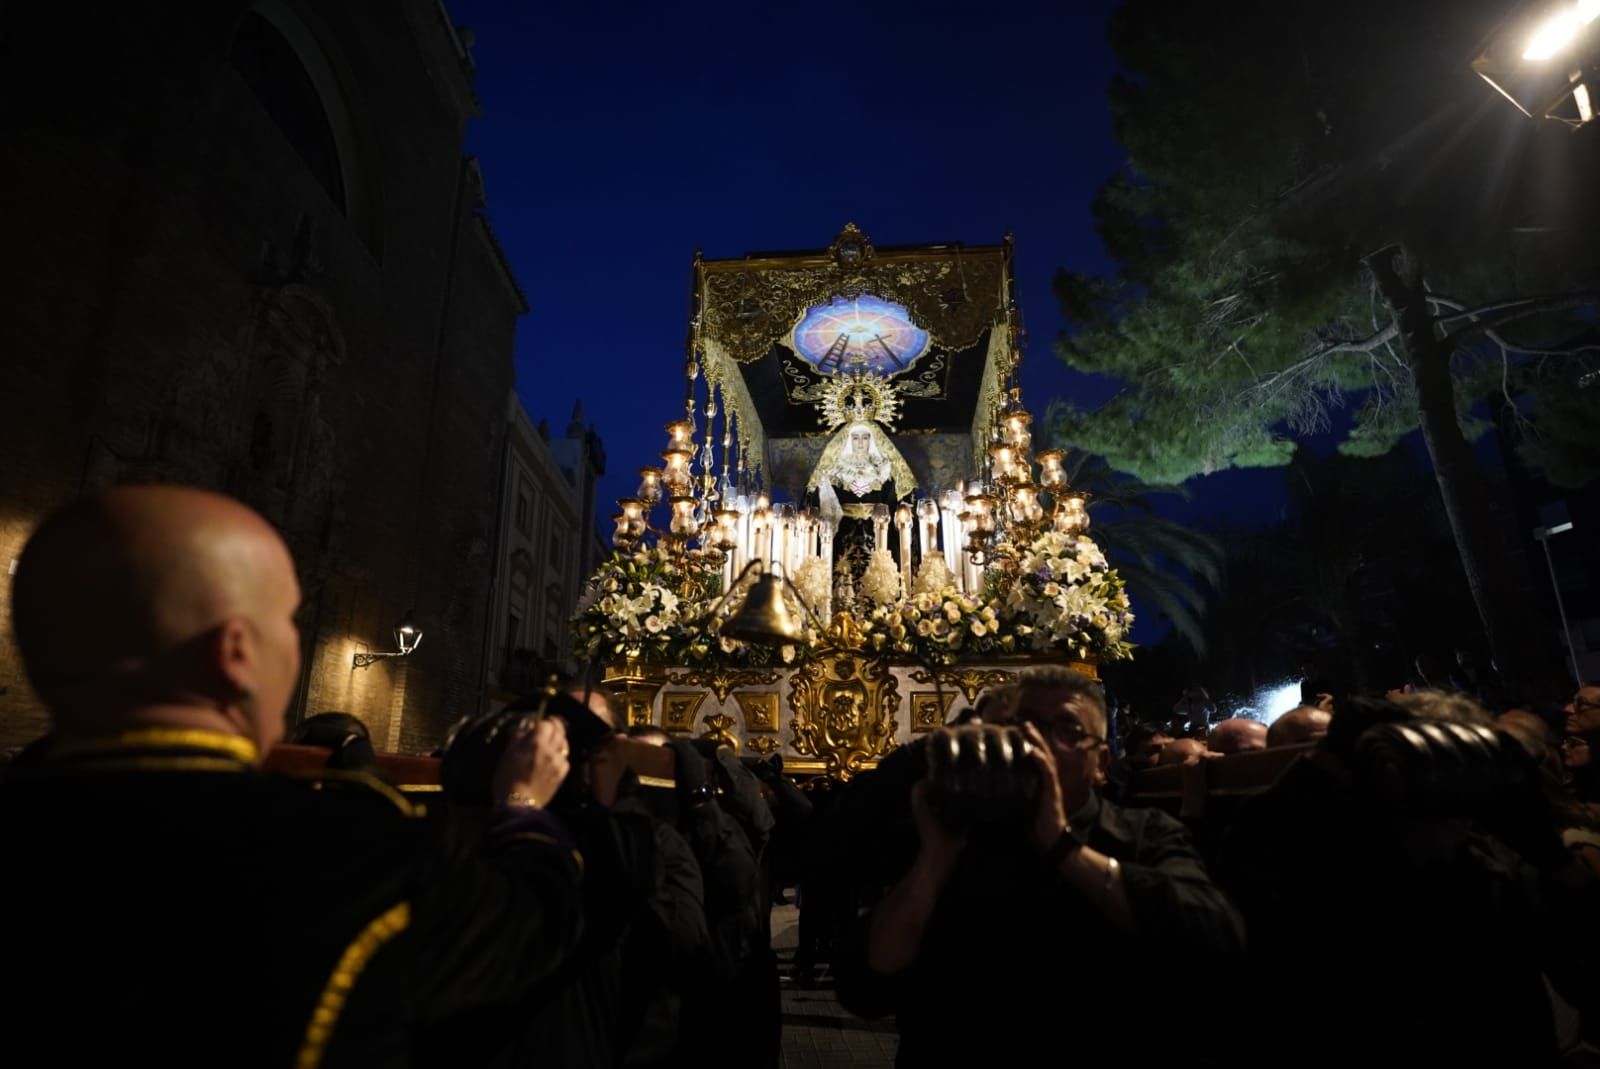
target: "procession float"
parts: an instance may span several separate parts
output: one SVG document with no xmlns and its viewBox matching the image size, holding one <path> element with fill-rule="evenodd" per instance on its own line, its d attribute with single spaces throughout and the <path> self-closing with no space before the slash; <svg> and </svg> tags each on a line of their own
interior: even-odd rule
<svg viewBox="0 0 1600 1069">
<path fill-rule="evenodd" d="M 1010 237 L 994 246 L 933 245 L 878 248 L 852 223 L 825 250 L 695 261 L 682 417 L 666 424 L 661 464 L 642 468 L 637 493 L 618 502 L 613 552 L 588 579 L 572 623 L 579 657 L 602 667 L 630 722 L 713 738 L 751 756 L 781 753 L 788 773 L 848 779 L 918 733 L 932 730 L 1031 663 L 1059 661 L 1096 676 L 1099 664 L 1129 656 L 1132 615 L 1122 582 L 1090 536 L 1085 497 L 1067 484 L 1061 450 L 1032 450 L 1032 421 L 1016 381 L 1020 356 Z"/>
</svg>

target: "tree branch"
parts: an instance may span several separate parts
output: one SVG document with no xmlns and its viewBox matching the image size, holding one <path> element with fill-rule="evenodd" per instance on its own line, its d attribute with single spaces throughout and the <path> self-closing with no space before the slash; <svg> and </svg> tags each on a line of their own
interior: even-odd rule
<svg viewBox="0 0 1600 1069">
<path fill-rule="evenodd" d="M 1472 320 L 1467 325 L 1446 333 L 1441 342 L 1451 350 L 1458 349 L 1477 337 L 1493 333 L 1496 329 L 1518 320 L 1546 312 L 1558 311 L 1600 303 L 1600 294 L 1593 291 L 1580 292 L 1525 299 L 1458 313 L 1444 318 L 1440 322 L 1464 318 Z M 1496 343 L 1507 349 L 1517 351 L 1533 351 L 1522 347 L 1508 344 L 1500 338 Z"/>
</svg>

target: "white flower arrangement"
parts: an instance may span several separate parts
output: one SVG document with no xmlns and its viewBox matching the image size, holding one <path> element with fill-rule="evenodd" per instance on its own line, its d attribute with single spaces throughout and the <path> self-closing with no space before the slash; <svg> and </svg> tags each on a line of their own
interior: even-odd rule
<svg viewBox="0 0 1600 1069">
<path fill-rule="evenodd" d="M 892 605 L 900 600 L 903 595 L 903 588 L 900 573 L 890 553 L 886 550 L 874 550 L 861 579 L 861 592 L 872 604 L 880 607 Z"/>
<path fill-rule="evenodd" d="M 1003 605 L 1007 616 L 1017 622 L 1019 638 L 1026 637 L 1032 649 L 1060 648 L 1083 659 L 1118 660 L 1132 655 L 1125 637 L 1135 620 L 1122 582 L 1092 538 L 1047 530 L 1018 554 L 1016 571 L 1004 593 Z M 1030 628 L 1024 637 L 1020 628 Z"/>
<path fill-rule="evenodd" d="M 810 557 L 796 571 L 791 581 L 805 602 L 819 618 L 825 622 L 831 619 L 832 576 L 826 561 L 819 557 Z"/>
<path fill-rule="evenodd" d="M 690 636 L 690 626 L 706 614 L 706 605 L 688 601 L 679 595 L 685 576 L 681 564 L 663 546 L 615 553 L 588 578 L 572 623 L 579 656 L 585 659 L 619 657 L 666 656 L 672 647 L 683 644 Z"/>
<path fill-rule="evenodd" d="M 918 568 L 912 588 L 912 595 L 927 593 L 936 595 L 955 587 L 955 578 L 948 568 L 942 553 L 934 552 L 925 558 Z"/>
</svg>

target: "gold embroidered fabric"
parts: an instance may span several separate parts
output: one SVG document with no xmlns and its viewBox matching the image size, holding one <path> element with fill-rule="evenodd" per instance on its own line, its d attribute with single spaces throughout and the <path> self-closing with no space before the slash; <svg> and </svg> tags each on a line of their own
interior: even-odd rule
<svg viewBox="0 0 1600 1069">
<path fill-rule="evenodd" d="M 807 484 L 807 490 L 818 490 L 825 472 L 835 486 L 847 488 L 849 480 L 840 479 L 840 469 L 849 465 L 843 455 L 849 444 L 850 433 L 853 428 L 864 426 L 869 429 L 877 452 L 883 457 L 888 470 L 882 473 L 872 472 L 866 479 L 873 491 L 892 478 L 897 500 L 914 494 L 917 485 L 915 477 L 897 447 L 877 423 L 849 423 L 836 433 L 825 448 Z"/>
</svg>

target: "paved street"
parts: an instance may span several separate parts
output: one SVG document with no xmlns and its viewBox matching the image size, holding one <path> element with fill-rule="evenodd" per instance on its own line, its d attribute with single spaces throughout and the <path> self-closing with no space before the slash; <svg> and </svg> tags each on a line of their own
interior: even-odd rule
<svg viewBox="0 0 1600 1069">
<path fill-rule="evenodd" d="M 782 998 L 783 1042 L 781 1069 L 822 1069 L 835 1066 L 886 1069 L 893 1064 L 897 1041 L 892 1019 L 866 1021 L 847 1014 L 834 998 L 831 973 L 823 972 L 817 982 L 804 988 L 788 981 L 797 939 L 798 912 L 793 906 L 774 909 L 772 917 L 773 942 L 778 955 L 780 974 L 784 977 Z"/>
</svg>

